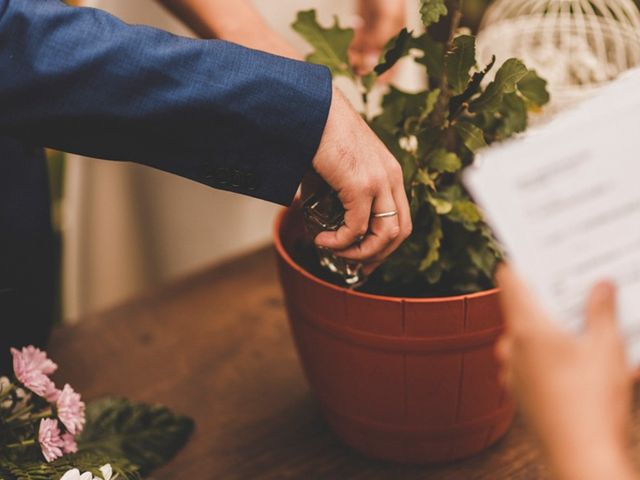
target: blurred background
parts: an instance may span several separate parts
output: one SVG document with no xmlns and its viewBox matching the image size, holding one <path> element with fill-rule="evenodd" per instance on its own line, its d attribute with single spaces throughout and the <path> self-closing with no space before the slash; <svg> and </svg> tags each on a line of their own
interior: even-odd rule
<svg viewBox="0 0 640 480">
<path fill-rule="evenodd" d="M 133 164 L 101 161 L 51 151 L 49 156 L 59 263 L 59 319 L 69 322 L 116 305 L 179 278 L 233 258 L 270 242 L 273 218 L 279 208 L 264 202 L 214 190 L 191 181 Z M 337 14 L 344 25 L 352 24 L 356 0 L 252 0 L 270 25 L 304 54 L 308 48 L 290 28 L 297 11 L 314 7 L 319 11 L 320 20 L 326 24 Z M 129 23 L 152 25 L 182 35 L 193 35 L 153 0 L 75 0 L 68 3 L 105 9 Z M 490 0 L 464 0 L 464 24 L 473 30 L 477 29 Z M 407 21 L 410 29 L 419 29 L 419 0 L 407 0 Z M 398 74 L 397 80 L 411 84 L 416 76 L 408 68 Z"/>
</svg>

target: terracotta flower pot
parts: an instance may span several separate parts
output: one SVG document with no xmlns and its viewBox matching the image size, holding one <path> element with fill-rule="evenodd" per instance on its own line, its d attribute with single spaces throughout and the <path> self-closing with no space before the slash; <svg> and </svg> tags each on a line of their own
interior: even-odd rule
<svg viewBox="0 0 640 480">
<path fill-rule="evenodd" d="M 505 434 L 513 419 L 514 407 L 497 381 L 498 367 L 492 350 L 502 329 L 497 290 L 472 295 L 433 299 L 416 299 L 373 296 L 355 292 L 325 282 L 311 275 L 293 261 L 290 255 L 293 246 L 304 233 L 301 210 L 294 208 L 280 213 L 275 226 L 275 241 L 278 257 L 279 271 L 294 339 L 308 380 L 332 429 L 350 446 L 369 456 L 405 463 L 445 462 L 473 455 L 487 448 Z"/>
</svg>

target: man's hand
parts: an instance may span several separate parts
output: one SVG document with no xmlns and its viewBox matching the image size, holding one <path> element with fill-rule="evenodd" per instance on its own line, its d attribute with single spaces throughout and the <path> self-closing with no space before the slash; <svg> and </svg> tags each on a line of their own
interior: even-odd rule
<svg viewBox="0 0 640 480">
<path fill-rule="evenodd" d="M 367 74 L 377 65 L 383 50 L 389 40 L 396 35 L 406 24 L 406 5 L 405 0 L 359 0 L 358 12 L 362 20 L 362 24 L 357 27 L 355 37 L 351 49 L 351 60 L 358 74 Z"/>
<path fill-rule="evenodd" d="M 346 211 L 345 224 L 336 232 L 324 232 L 316 237 L 316 244 L 333 250 L 341 257 L 365 263 L 365 274 L 371 272 L 408 237 L 412 229 L 409 207 L 404 187 L 401 167 L 397 161 L 338 90 L 334 88 L 334 93 L 327 124 L 317 154 L 313 161 L 314 170 L 337 192 Z M 397 212 L 397 215 L 384 218 L 373 218 L 373 214 Z"/>
<path fill-rule="evenodd" d="M 616 325 L 614 286 L 608 283 L 599 284 L 592 292 L 586 310 L 586 330 L 580 337 L 563 332 L 549 319 L 524 285 L 508 267 L 501 267 L 496 277 L 502 290 L 501 299 L 507 325 L 507 334 L 497 346 L 497 355 L 504 365 L 502 378 L 515 395 L 530 425 L 539 436 L 550 458 L 558 478 L 569 480 L 584 480 L 608 478 L 625 479 L 636 478 L 627 456 L 627 429 L 630 424 L 630 411 L 632 392 L 631 374 L 625 360 L 623 344 Z"/>
</svg>

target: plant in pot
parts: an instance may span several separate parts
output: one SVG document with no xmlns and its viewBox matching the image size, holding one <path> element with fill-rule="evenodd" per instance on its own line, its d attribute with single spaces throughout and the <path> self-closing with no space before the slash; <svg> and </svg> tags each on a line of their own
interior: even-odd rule
<svg viewBox="0 0 640 480">
<path fill-rule="evenodd" d="M 315 49 L 307 60 L 327 65 L 335 75 L 350 78 L 362 94 L 365 118 L 402 165 L 414 226 L 413 234 L 360 289 L 348 289 L 318 269 L 299 205 L 280 214 L 275 233 L 279 269 L 292 331 L 305 372 L 332 429 L 348 444 L 367 455 L 401 462 L 420 463 L 448 461 L 477 453 L 501 438 L 513 420 L 513 407 L 497 379 L 498 370 L 492 351 L 502 328 L 497 292 L 491 280 L 501 256 L 499 247 L 461 182 L 461 170 L 473 163 L 475 152 L 493 142 L 503 140 L 527 129 L 528 111 L 542 107 L 549 99 L 545 81 L 515 58 L 498 67 L 495 60 L 485 67 L 476 65 L 475 38 L 459 30 L 461 8 L 459 0 L 447 6 L 444 0 L 421 0 L 421 14 L 427 33 L 416 35 L 404 29 L 390 41 L 381 62 L 371 73 L 359 76 L 349 64 L 348 49 L 354 33 L 335 24 L 329 29 L 318 24 L 314 11 L 300 12 L 293 26 Z M 377 114 L 371 115 L 370 94 L 378 78 L 406 56 L 425 67 L 425 90 L 408 93 L 392 86 L 383 98 Z M 440 42 L 429 33 L 432 25 L 449 23 L 449 37 Z"/>
</svg>

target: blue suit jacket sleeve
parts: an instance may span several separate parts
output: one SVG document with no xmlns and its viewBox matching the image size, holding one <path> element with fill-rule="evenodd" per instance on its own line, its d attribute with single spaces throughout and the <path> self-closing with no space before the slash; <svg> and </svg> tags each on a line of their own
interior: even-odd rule
<svg viewBox="0 0 640 480">
<path fill-rule="evenodd" d="M 235 191 L 282 204 L 290 203 L 302 177 L 309 168 L 323 132 L 331 100 L 331 77 L 326 68 L 277 57 L 221 41 L 187 39 L 147 27 L 127 25 L 107 13 L 94 9 L 68 7 L 58 0 L 0 0 L 0 134 L 23 139 L 35 144 L 104 159 L 133 161 L 161 169 L 218 188 Z"/>
</svg>

